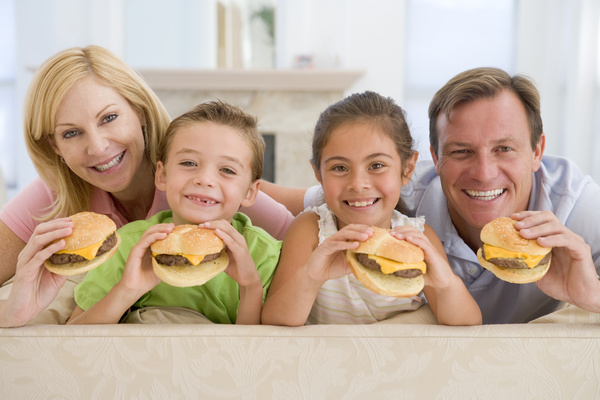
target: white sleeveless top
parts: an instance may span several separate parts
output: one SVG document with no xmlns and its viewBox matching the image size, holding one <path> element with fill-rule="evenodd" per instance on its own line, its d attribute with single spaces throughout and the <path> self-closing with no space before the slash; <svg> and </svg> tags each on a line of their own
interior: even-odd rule
<svg viewBox="0 0 600 400">
<path fill-rule="evenodd" d="M 411 298 L 399 298 L 380 295 L 365 287 L 351 273 L 341 278 L 328 280 L 321 288 L 313 305 L 306 324 L 368 324 L 387 319 L 403 311 L 415 310 L 419 308 L 425 300 L 422 293 Z M 310 207 L 304 212 L 315 212 L 319 217 L 319 244 L 327 238 L 337 232 L 336 217 L 324 203 L 318 207 Z M 404 225 L 413 226 L 424 232 L 425 217 L 410 218 L 395 210 L 390 225 L 394 227 Z"/>
</svg>

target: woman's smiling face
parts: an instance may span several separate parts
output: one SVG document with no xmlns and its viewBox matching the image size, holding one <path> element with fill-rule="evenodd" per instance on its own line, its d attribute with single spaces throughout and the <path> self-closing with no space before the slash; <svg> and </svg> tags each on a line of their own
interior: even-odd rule
<svg viewBox="0 0 600 400">
<path fill-rule="evenodd" d="M 93 75 L 83 79 L 67 92 L 57 111 L 54 135 L 49 138 L 55 151 L 78 177 L 101 189 L 113 193 L 125 190 L 132 184 L 143 163 L 148 161 L 145 157 L 145 146 L 142 126 L 144 121 L 131 106 L 126 99 L 113 88 L 105 84 Z"/>
</svg>

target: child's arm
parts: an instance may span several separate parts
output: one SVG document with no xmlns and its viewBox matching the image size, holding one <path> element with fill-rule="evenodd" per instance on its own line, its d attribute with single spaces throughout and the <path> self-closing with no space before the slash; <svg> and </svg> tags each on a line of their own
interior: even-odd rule
<svg viewBox="0 0 600 400">
<path fill-rule="evenodd" d="M 117 323 L 124 314 L 141 296 L 156 286 L 161 281 L 155 274 L 152 268 L 150 246 L 153 242 L 163 239 L 173 230 L 174 224 L 160 224 L 149 228 L 143 235 L 138 243 L 131 249 L 120 281 L 97 303 L 84 312 L 79 306 L 74 311 L 67 324 L 100 324 Z"/>
<path fill-rule="evenodd" d="M 427 264 L 427 272 L 424 277 L 425 281 L 424 293 L 432 310 L 440 324 L 449 325 L 477 325 L 482 323 L 482 319 L 480 309 L 460 278 L 453 273 L 447 259 L 443 246 L 435 232 L 426 224 L 423 233 L 411 227 L 397 227 L 392 231 L 394 236 L 400 239 L 404 239 L 422 248 L 425 254 L 425 260 Z"/>
<path fill-rule="evenodd" d="M 345 250 L 358 248 L 359 241 L 363 241 L 372 235 L 372 229 L 362 225 L 349 225 L 318 245 L 318 216 L 313 213 L 304 213 L 297 217 L 292 224 L 283 242 L 282 253 L 263 309 L 262 318 L 262 324 L 297 326 L 305 324 L 313 304 L 323 283 L 329 279 L 339 278 L 351 272 L 345 260 Z"/>
<path fill-rule="evenodd" d="M 223 240 L 227 248 L 230 258 L 229 264 L 225 272 L 238 283 L 239 289 L 240 301 L 236 320 L 236 324 L 260 324 L 260 317 L 262 308 L 263 292 L 263 288 L 261 280 L 244 238 L 230 223 L 224 220 L 218 220 L 199 225 L 206 228 L 214 229 L 216 234 Z"/>
</svg>

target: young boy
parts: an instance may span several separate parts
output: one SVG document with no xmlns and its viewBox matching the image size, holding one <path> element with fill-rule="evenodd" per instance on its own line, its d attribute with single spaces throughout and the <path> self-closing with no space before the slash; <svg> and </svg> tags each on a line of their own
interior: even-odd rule
<svg viewBox="0 0 600 400">
<path fill-rule="evenodd" d="M 280 254 L 281 243 L 270 236 L 263 230 L 252 225 L 248 217 L 238 212 L 239 207 L 252 205 L 258 192 L 263 165 L 264 142 L 257 130 L 256 119 L 238 108 L 219 101 L 202 104 L 172 121 L 159 150 L 159 159 L 155 176 L 156 187 L 165 192 L 171 211 L 163 211 L 144 221 L 131 222 L 118 230 L 122 243 L 117 253 L 107 262 L 88 273 L 85 280 L 75 288 L 76 307 L 68 323 L 77 324 L 117 323 L 128 310 L 146 307 L 182 307 L 198 311 L 211 321 L 217 323 L 259 324 L 262 305 Z M 201 286 L 178 288 L 164 283 L 155 275 L 151 263 L 150 244 L 164 238 L 179 224 L 197 224 L 213 230 L 226 244 L 230 262 L 226 270 Z"/>
</svg>

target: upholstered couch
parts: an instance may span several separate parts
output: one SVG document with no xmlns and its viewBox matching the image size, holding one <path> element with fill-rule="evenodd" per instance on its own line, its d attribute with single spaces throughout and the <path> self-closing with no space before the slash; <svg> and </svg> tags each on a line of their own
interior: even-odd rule
<svg viewBox="0 0 600 400">
<path fill-rule="evenodd" d="M 359 326 L 307 326 L 294 328 L 266 326 L 231 326 L 195 323 L 195 316 L 184 310 L 149 310 L 137 319 L 142 323 L 99 326 L 67 326 L 55 324 L 66 316 L 64 307 L 73 306 L 68 295 L 70 281 L 60 299 L 33 324 L 22 328 L 0 329 L 0 398 L 5 399 L 197 399 L 354 399 L 592 399 L 600 398 L 600 317 L 570 306 L 530 324 L 468 327 L 450 327 L 434 325 L 427 307 L 413 313 L 406 313 L 384 323 Z"/>
</svg>

